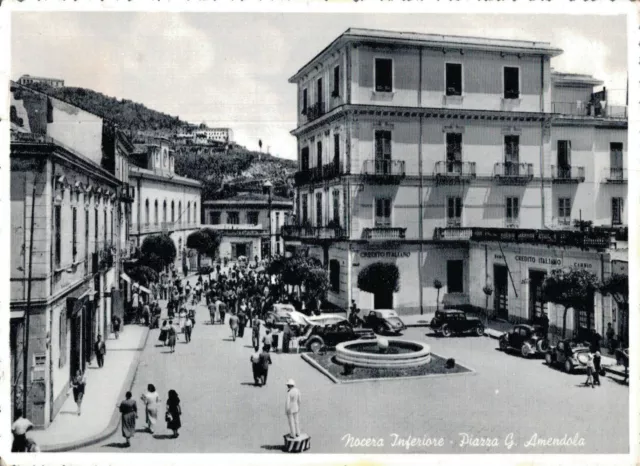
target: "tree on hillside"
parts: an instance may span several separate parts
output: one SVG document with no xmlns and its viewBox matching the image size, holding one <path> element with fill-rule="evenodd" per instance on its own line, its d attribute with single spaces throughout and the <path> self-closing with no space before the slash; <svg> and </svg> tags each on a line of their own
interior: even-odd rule
<svg viewBox="0 0 640 466">
<path fill-rule="evenodd" d="M 566 321 L 568 310 L 573 309 L 579 311 L 588 311 L 593 309 L 593 294 L 599 287 L 599 282 L 596 275 L 583 269 L 575 268 L 569 269 L 555 269 L 545 280 L 542 287 L 542 296 L 544 302 L 551 302 L 564 308 L 563 319 L 562 338 L 564 339 L 566 335 Z"/>
<path fill-rule="evenodd" d="M 605 280 L 600 289 L 600 290 L 603 295 L 610 295 L 616 303 L 619 311 L 619 317 L 623 325 L 619 336 L 620 340 L 628 344 L 628 321 L 629 317 L 628 313 L 629 307 L 629 279 L 627 275 L 617 274 L 613 274 Z"/>
<path fill-rule="evenodd" d="M 149 266 L 157 272 L 161 271 L 175 261 L 177 254 L 176 248 L 174 242 L 168 235 L 163 234 L 159 234 L 146 237 L 143 242 L 140 250 L 141 264 Z"/>
</svg>

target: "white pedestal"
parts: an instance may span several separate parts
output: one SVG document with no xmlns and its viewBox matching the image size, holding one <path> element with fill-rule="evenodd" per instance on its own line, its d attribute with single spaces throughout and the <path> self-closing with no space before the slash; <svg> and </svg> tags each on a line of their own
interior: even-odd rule
<svg viewBox="0 0 640 466">
<path fill-rule="evenodd" d="M 291 438 L 288 434 L 284 435 L 284 447 L 283 451 L 289 453 L 298 453 L 309 450 L 310 446 L 310 437 L 306 434 L 302 433 L 301 435 L 295 438 Z"/>
</svg>

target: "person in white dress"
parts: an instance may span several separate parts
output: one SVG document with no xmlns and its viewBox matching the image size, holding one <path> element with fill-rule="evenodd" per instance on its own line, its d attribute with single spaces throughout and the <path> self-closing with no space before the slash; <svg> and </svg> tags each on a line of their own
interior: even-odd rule
<svg viewBox="0 0 640 466">
<path fill-rule="evenodd" d="M 188 315 L 186 310 L 184 307 L 180 310 L 179 315 L 179 326 L 182 334 L 183 332 L 184 334 L 184 330 L 186 322 L 187 316 Z"/>
<path fill-rule="evenodd" d="M 157 421 L 158 413 L 158 406 L 160 401 L 159 396 L 153 384 L 148 384 L 147 391 L 140 397 L 145 405 L 145 410 L 147 427 L 150 433 L 154 434 L 155 425 Z"/>
</svg>

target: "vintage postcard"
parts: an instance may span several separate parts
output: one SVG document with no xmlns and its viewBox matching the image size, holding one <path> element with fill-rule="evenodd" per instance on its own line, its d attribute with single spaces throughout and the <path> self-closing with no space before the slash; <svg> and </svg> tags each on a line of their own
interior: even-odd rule
<svg viewBox="0 0 640 466">
<path fill-rule="evenodd" d="M 397 3 L 268 3 L 166 4 L 94 5 L 15 2 L 2 6 L 7 47 L 2 161 L 3 339 L 2 453 L 7 464 L 129 464 L 133 461 L 350 464 L 363 460 L 378 464 L 470 461 L 491 463 L 634 464 L 638 441 L 634 354 L 638 334 L 636 276 L 637 142 L 638 24 L 632 3 L 555 4 L 456 2 L 458 6 Z M 183 453 L 263 455 L 184 458 Z"/>
</svg>

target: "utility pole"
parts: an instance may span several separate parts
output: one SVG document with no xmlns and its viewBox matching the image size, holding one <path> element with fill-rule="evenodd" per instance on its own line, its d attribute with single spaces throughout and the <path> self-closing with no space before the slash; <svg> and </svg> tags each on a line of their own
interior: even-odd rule
<svg viewBox="0 0 640 466">
<path fill-rule="evenodd" d="M 31 205 L 30 236 L 29 243 L 29 260 L 28 273 L 27 296 L 27 302 L 24 321 L 23 360 L 23 415 L 28 418 L 27 409 L 27 393 L 29 358 L 29 343 L 30 333 L 29 329 L 30 325 L 31 302 L 32 282 L 32 274 L 33 244 L 35 216 L 35 207 L 37 178 L 37 172 L 34 174 Z"/>
</svg>

